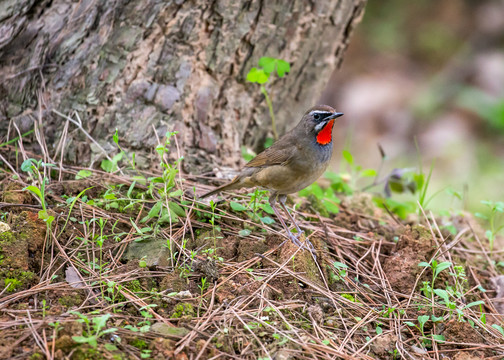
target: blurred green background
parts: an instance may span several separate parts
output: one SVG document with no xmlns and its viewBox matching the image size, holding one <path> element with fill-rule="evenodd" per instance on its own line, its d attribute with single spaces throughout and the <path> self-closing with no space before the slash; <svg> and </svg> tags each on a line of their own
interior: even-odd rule
<svg viewBox="0 0 504 360">
<path fill-rule="evenodd" d="M 388 174 L 395 168 L 419 167 L 418 153 L 415 146 L 416 138 L 425 171 L 435 162 L 429 193 L 440 192 L 432 201 L 431 207 L 438 210 L 452 208 L 480 211 L 484 208 L 480 200 L 504 201 L 504 1 L 415 0 L 368 1 L 364 18 L 354 34 L 341 69 L 334 73 L 321 99 L 345 114 L 335 132 L 336 137 L 333 170 L 339 171 L 342 159 L 340 155 L 344 148 L 350 150 L 356 162 L 366 168 L 378 168 L 381 159 L 377 144 L 381 144 L 387 156 L 382 175 Z M 465 195 L 463 201 L 455 199 L 449 192 L 448 187 Z"/>
</svg>

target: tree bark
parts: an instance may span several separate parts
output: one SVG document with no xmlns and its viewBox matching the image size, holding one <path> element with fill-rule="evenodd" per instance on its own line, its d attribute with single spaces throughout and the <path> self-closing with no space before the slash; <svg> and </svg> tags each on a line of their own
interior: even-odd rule
<svg viewBox="0 0 504 360">
<path fill-rule="evenodd" d="M 21 134 L 33 127 L 34 122 L 41 123 L 49 154 L 53 155 L 60 138 L 65 134 L 66 119 L 58 115 L 55 110 L 81 121 L 84 130 L 108 152 L 114 151 L 112 135 L 118 129 L 122 147 L 135 152 L 138 166 L 145 167 L 149 165 L 158 136 L 162 138 L 168 130 L 179 130 L 178 142 L 185 159 L 186 171 L 205 171 L 217 164 L 234 167 L 241 161 L 240 146 L 245 145 L 259 151 L 266 137 L 271 135 L 271 123 L 266 104 L 257 84 L 247 83 L 245 79 L 248 71 L 263 56 L 282 58 L 290 62 L 292 71 L 284 78 L 275 78 L 266 86 L 272 98 L 280 135 L 295 124 L 306 109 L 315 103 L 334 69 L 340 64 L 354 26 L 361 18 L 366 0 L 297 0 L 287 1 L 179 0 L 171 1 L 149 0 L 134 1 L 118 0 L 3 0 L 0 7 L 0 135 L 13 131 L 15 123 Z M 70 122 L 64 146 L 67 161 L 83 164 L 96 162 L 104 156 L 97 146 L 89 146 L 89 139 Z"/>
</svg>

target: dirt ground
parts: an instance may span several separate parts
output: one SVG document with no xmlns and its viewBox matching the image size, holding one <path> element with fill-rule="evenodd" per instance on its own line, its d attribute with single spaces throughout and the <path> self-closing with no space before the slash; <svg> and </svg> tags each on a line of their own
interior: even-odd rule
<svg viewBox="0 0 504 360">
<path fill-rule="evenodd" d="M 373 205 L 368 194 L 357 194 L 343 201 L 338 214 L 322 217 L 306 199 L 294 198 L 298 206 L 295 215 L 316 250 L 317 258 L 286 240 L 277 223 L 267 225 L 252 221 L 246 211 L 232 210 L 227 196 L 213 209 L 188 197 L 178 201 L 186 214 L 162 223 L 146 217 L 155 208 L 152 201 L 131 201 L 135 191 L 131 181 L 116 182 L 97 176 L 82 180 L 51 181 L 46 188 L 47 212 L 55 218 L 50 228 L 39 216 L 41 205 L 25 188 L 23 181 L 13 180 L 3 173 L 0 184 L 0 359 L 204 359 L 217 358 L 254 359 L 354 358 L 371 359 L 462 359 L 503 358 L 504 340 L 497 326 L 503 326 L 502 317 L 496 309 L 502 295 L 495 283 L 502 271 L 497 264 L 502 258 L 502 250 L 490 254 L 483 243 L 484 233 L 468 214 L 450 220 L 457 230 L 454 235 L 441 226 L 446 219 L 417 217 L 415 221 L 400 221 Z M 434 260 L 453 264 L 434 278 L 432 270 L 418 264 Z M 448 292 L 451 305 L 435 294 L 426 292 L 425 285 Z M 246 206 L 246 201 L 239 197 L 234 200 Z M 422 328 L 419 320 L 426 316 L 427 320 Z M 185 183 L 188 189 L 194 185 L 189 180 Z"/>
</svg>

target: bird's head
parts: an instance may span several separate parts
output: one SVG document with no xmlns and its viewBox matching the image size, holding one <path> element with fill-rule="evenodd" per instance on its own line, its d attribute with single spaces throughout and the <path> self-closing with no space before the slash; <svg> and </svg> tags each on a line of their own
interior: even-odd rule
<svg viewBox="0 0 504 360">
<path fill-rule="evenodd" d="M 336 118 L 342 116 L 343 113 L 338 112 L 332 107 L 325 105 L 318 105 L 311 108 L 305 113 L 301 122 L 304 126 L 305 130 L 315 136 L 316 142 L 320 145 L 329 145 L 332 141 L 332 130 Z"/>
</svg>

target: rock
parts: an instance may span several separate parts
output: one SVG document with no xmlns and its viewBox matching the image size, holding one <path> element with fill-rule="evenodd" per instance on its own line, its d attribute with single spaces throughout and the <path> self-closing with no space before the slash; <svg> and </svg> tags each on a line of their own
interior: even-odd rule
<svg viewBox="0 0 504 360">
<path fill-rule="evenodd" d="M 387 354 L 389 357 L 391 352 L 392 353 L 395 348 L 395 344 L 398 340 L 396 335 L 392 333 L 384 334 L 379 336 L 372 342 L 371 347 L 373 351 L 376 355 L 387 357 Z"/>
<path fill-rule="evenodd" d="M 0 221 L 0 234 L 1 234 L 5 232 L 10 231 L 11 229 L 9 225 L 10 224 L 5 223 Z"/>
<path fill-rule="evenodd" d="M 496 290 L 496 297 L 495 295 L 494 299 L 498 300 L 493 303 L 496 309 L 500 314 L 504 315 L 504 275 L 498 275 L 500 276 L 495 276 L 490 279 Z"/>
<path fill-rule="evenodd" d="M 128 245 L 124 258 L 128 260 L 139 260 L 141 259 L 145 260 L 148 267 L 153 266 L 168 266 L 169 264 L 168 260 L 170 256 L 169 248 L 166 248 L 166 239 L 159 238 L 157 239 L 146 240 L 139 242 L 133 242 Z"/>
<path fill-rule="evenodd" d="M 182 338 L 190 332 L 191 331 L 185 328 L 177 327 L 170 326 L 162 322 L 156 322 L 158 323 L 154 323 L 151 327 L 151 330 L 160 334 L 167 336 L 173 336 Z"/>
</svg>

